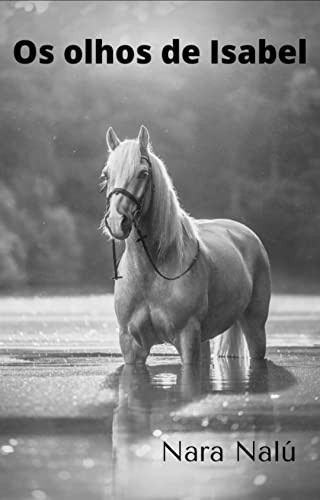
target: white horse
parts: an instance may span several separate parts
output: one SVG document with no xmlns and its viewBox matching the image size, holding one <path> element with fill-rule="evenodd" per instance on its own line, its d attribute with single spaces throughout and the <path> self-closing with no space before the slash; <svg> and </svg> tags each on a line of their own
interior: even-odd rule
<svg viewBox="0 0 320 500">
<path fill-rule="evenodd" d="M 231 220 L 195 220 L 186 213 L 180 205 L 170 178 L 163 163 L 151 150 L 148 130 L 142 125 L 137 140 L 125 140 L 121 143 L 111 126 L 107 132 L 107 143 L 110 155 L 102 172 L 103 188 L 106 192 L 107 208 L 104 220 L 107 232 L 113 240 L 125 240 L 125 250 L 116 272 L 123 276 L 115 284 L 115 309 L 120 329 L 120 345 L 126 364 L 145 363 L 152 346 L 166 342 L 175 346 L 180 355 L 183 364 L 199 363 L 202 350 L 208 356 L 209 340 L 220 336 L 216 352 L 218 356 L 243 357 L 246 353 L 246 343 L 251 358 L 264 358 L 266 347 L 265 325 L 268 314 L 270 298 L 270 268 L 267 253 L 257 235 L 244 225 Z"/>
</svg>

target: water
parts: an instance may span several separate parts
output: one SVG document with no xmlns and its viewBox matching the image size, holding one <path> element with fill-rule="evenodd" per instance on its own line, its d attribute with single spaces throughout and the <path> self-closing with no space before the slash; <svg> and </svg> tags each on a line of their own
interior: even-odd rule
<svg viewBox="0 0 320 500">
<path fill-rule="evenodd" d="M 320 442 L 319 376 L 320 372 L 320 297 L 296 296 L 273 296 L 268 331 L 268 359 L 259 363 L 233 359 L 216 361 L 210 366 L 203 366 L 200 375 L 189 368 L 182 368 L 173 348 L 166 346 L 156 348 L 146 368 L 124 367 L 118 344 L 117 329 L 111 296 L 86 296 L 88 297 L 2 298 L 0 304 L 0 497 L 4 500 L 87 499 L 240 499 L 318 499 L 320 490 L 319 468 Z M 271 455 L 271 462 L 252 461 L 244 452 L 237 460 L 238 441 L 248 450 L 269 446 Z M 296 451 L 295 462 L 276 461 L 276 441 L 281 449 L 289 440 Z M 223 460 L 213 462 L 206 448 L 201 462 L 201 447 L 221 447 Z M 163 461 L 165 442 L 177 454 L 181 442 L 181 460 L 168 450 Z M 193 450 L 194 461 L 188 462 L 185 457 L 188 448 Z"/>
</svg>

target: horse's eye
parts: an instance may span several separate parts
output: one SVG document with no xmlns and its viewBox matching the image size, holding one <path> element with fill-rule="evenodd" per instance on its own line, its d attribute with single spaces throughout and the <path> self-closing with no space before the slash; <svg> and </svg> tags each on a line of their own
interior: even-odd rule
<svg viewBox="0 0 320 500">
<path fill-rule="evenodd" d="M 139 180 L 140 179 L 144 179 L 144 178 L 148 177 L 149 173 L 147 170 L 145 170 L 141 171 L 138 175 Z"/>
</svg>

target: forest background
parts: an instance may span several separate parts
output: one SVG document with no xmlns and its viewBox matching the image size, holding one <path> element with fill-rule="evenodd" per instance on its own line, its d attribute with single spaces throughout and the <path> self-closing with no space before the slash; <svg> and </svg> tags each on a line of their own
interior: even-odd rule
<svg viewBox="0 0 320 500">
<path fill-rule="evenodd" d="M 232 218 L 246 223 L 259 234 L 269 252 L 276 289 L 294 291 L 303 288 L 313 289 L 320 281 L 320 8 L 318 2 L 240 2 L 142 2 L 138 1 L 96 2 L 67 2 L 5 1 L 0 3 L 0 102 L 1 106 L 0 125 L 1 157 L 0 162 L 0 289 L 5 293 L 9 290 L 67 288 L 98 288 L 111 291 L 111 249 L 106 239 L 98 229 L 105 207 L 104 196 L 99 194 L 99 176 L 106 158 L 105 131 L 111 124 L 121 138 L 136 136 L 141 122 L 149 128 L 155 152 L 165 161 L 185 210 L 198 218 Z M 201 57 L 198 65 L 165 65 L 155 56 L 150 64 L 69 65 L 60 56 L 50 65 L 20 65 L 13 58 L 13 46 L 20 39 L 31 39 L 38 45 L 53 44 L 57 55 L 71 42 L 82 46 L 85 38 L 100 38 L 116 47 L 121 44 L 150 44 L 154 53 L 174 38 L 180 38 L 182 44 L 193 43 L 201 48 Z M 260 37 L 277 46 L 286 43 L 296 44 L 299 38 L 307 38 L 308 64 L 239 65 L 211 65 L 209 57 L 210 39 L 219 39 L 221 43 L 256 44 Z"/>
</svg>

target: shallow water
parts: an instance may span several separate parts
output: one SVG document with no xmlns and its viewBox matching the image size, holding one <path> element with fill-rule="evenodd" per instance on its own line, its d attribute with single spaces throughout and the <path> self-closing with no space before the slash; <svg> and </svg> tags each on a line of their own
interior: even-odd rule
<svg viewBox="0 0 320 500">
<path fill-rule="evenodd" d="M 119 349 L 111 296 L 89 296 L 85 297 L 12 298 L 0 299 L 0 498 L 4 500 L 87 499 L 259 499 L 318 499 L 320 495 L 319 461 L 320 451 L 320 409 L 319 405 L 320 347 L 320 297 L 288 296 L 273 297 L 268 330 L 268 353 L 266 362 L 249 362 L 245 360 L 216 360 L 209 366 L 203 366 L 200 375 L 189 368 L 182 368 L 174 350 L 166 345 L 156 348 L 146 368 L 123 367 Z M 295 446 L 295 462 L 284 462 L 281 449 L 288 441 L 287 454 Z M 261 446 L 269 446 L 271 455 L 270 462 L 260 462 L 258 455 Z M 255 461 L 242 451 L 237 461 L 237 442 L 252 453 L 252 446 L 256 447 Z M 201 462 L 201 446 L 223 450 L 211 460 L 211 450 L 204 449 Z M 191 462 L 187 462 L 185 455 L 188 446 L 194 451 Z M 164 442 L 176 453 L 166 451 L 164 462 Z M 281 452 L 276 462 L 277 441 Z M 176 457 L 181 442 L 181 461 Z"/>
</svg>

